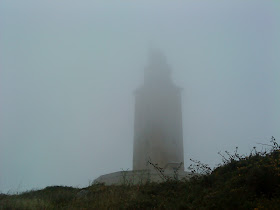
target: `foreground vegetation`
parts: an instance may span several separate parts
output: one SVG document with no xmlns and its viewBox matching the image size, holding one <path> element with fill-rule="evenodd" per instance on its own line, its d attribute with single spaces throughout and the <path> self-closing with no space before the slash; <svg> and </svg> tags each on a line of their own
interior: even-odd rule
<svg viewBox="0 0 280 210">
<path fill-rule="evenodd" d="M 149 183 L 138 185 L 106 186 L 102 184 L 94 184 L 86 188 L 81 189 L 69 187 L 55 186 L 50 187 L 40 190 L 27 192 L 16 195 L 10 195 L 0 194 L 0 209 L 280 209 L 280 147 L 272 136 L 270 151 L 257 152 L 255 147 L 248 156 L 240 156 L 236 150 L 233 155 L 225 151 L 225 155 L 221 154 L 223 158 L 223 164 L 213 170 L 206 165 L 196 161 L 190 168 L 194 173 L 200 173 L 204 174 L 200 176 L 195 176 L 189 180 L 180 181 L 171 179 L 159 184 L 155 183 Z"/>
</svg>

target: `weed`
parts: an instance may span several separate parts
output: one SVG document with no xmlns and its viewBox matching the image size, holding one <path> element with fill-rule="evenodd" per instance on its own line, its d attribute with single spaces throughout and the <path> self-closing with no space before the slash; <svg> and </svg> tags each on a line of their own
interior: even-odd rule
<svg viewBox="0 0 280 210">
<path fill-rule="evenodd" d="M 192 161 L 193 172 L 204 174 L 201 176 L 196 176 L 191 179 L 180 181 L 173 177 L 163 177 L 165 182 L 159 183 L 146 182 L 142 184 L 132 185 L 126 181 L 127 177 L 124 173 L 124 184 L 119 186 L 106 186 L 101 183 L 95 183 L 85 188 L 81 189 L 69 187 L 57 186 L 48 187 L 44 189 L 12 195 L 0 194 L 0 209 L 279 209 L 280 197 L 280 147 L 273 136 L 265 151 L 258 151 L 254 147 L 248 155 L 239 155 L 237 147 L 232 155 L 230 152 L 221 153 L 223 163 L 212 170 L 207 164 L 203 164 L 199 161 Z M 162 173 L 164 175 L 164 170 L 156 164 L 149 163 Z"/>
</svg>

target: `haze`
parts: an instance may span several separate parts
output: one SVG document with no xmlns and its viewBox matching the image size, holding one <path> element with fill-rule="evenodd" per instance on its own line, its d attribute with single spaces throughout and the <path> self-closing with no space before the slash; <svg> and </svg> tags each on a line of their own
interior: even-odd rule
<svg viewBox="0 0 280 210">
<path fill-rule="evenodd" d="M 213 166 L 222 161 L 217 152 L 226 150 L 233 151 L 237 145 L 242 153 L 249 153 L 252 146 L 263 147 L 259 143 L 268 143 L 272 135 L 280 142 L 280 98 L 279 94 L 280 62 L 280 2 L 276 1 L 162 1 L 70 1 L 2 0 L 0 4 L 0 172 L 0 192 L 11 193 L 40 188 L 52 185 L 65 185 L 79 187 L 85 187 L 94 179 L 103 174 L 132 168 L 134 108 L 133 91 L 143 83 L 144 69 L 147 64 L 149 47 L 154 46 L 162 50 L 172 70 L 172 77 L 175 84 L 182 88 L 183 129 L 185 168 L 190 164 L 190 157 Z"/>
</svg>

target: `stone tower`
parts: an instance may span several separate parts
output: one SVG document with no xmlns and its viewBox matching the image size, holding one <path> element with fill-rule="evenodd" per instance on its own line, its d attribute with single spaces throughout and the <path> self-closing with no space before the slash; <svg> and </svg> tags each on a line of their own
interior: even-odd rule
<svg viewBox="0 0 280 210">
<path fill-rule="evenodd" d="M 151 50 L 148 63 L 144 73 L 144 84 L 135 91 L 135 111 L 134 134 L 133 168 L 135 170 L 153 169 L 154 168 L 148 164 L 148 160 L 156 164 L 165 169 L 173 169 L 177 167 L 182 163 L 179 171 L 184 171 L 183 135 L 182 126 L 181 90 L 182 89 L 173 84 L 171 77 L 171 70 L 167 63 L 165 56 L 159 50 Z"/>
</svg>

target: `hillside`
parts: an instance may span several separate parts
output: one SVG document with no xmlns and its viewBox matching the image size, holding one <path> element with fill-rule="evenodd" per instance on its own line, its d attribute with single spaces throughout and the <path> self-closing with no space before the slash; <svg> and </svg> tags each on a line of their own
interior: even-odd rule
<svg viewBox="0 0 280 210">
<path fill-rule="evenodd" d="M 86 188 L 81 189 L 69 187 L 57 186 L 47 187 L 41 190 L 25 192 L 17 195 L 0 194 L 0 209 L 257 209 L 280 209 L 280 147 L 272 136 L 270 151 L 259 152 L 254 148 L 249 155 L 245 156 L 238 155 L 237 151 L 233 154 L 226 152 L 223 156 L 223 163 L 212 171 L 208 166 L 197 161 L 190 167 L 194 173 L 204 173 L 200 176 L 195 176 L 189 180 L 179 181 L 171 179 L 165 182 L 159 184 L 155 183 L 148 183 L 140 185 L 136 185 L 106 186 L 102 184 L 94 184 Z"/>
</svg>

